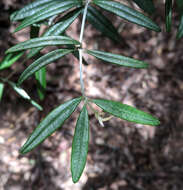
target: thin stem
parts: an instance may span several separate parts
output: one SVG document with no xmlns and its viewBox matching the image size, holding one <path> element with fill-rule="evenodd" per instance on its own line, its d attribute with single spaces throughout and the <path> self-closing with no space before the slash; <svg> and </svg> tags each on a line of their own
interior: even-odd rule
<svg viewBox="0 0 183 190">
<path fill-rule="evenodd" d="M 85 5 L 82 21 L 80 35 L 80 40 L 79 40 L 81 44 L 81 48 L 79 50 L 79 54 L 80 70 L 80 79 L 81 89 L 83 97 L 85 97 L 85 90 L 83 76 L 83 72 L 82 68 L 83 62 L 83 52 L 82 48 L 83 38 L 84 31 L 86 19 L 87 11 L 90 0 L 87 0 Z"/>
<path fill-rule="evenodd" d="M 81 28 L 80 35 L 80 40 L 79 40 L 82 45 L 84 31 L 85 24 L 87 12 L 88 7 L 90 0 L 87 0 L 85 6 L 83 15 Z"/>
<path fill-rule="evenodd" d="M 84 50 L 80 49 L 79 50 L 79 55 L 80 69 L 80 77 L 81 91 L 84 98 L 85 96 L 85 89 L 83 77 L 83 74 L 82 63 L 83 65 L 82 60 L 82 51 Z"/>
</svg>

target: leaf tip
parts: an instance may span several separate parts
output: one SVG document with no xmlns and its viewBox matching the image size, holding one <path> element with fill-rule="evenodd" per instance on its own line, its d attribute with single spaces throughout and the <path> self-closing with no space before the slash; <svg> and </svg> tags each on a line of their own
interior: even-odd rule
<svg viewBox="0 0 183 190">
<path fill-rule="evenodd" d="M 72 177 L 73 184 L 74 183 L 76 183 L 80 180 L 78 178 Z"/>
</svg>

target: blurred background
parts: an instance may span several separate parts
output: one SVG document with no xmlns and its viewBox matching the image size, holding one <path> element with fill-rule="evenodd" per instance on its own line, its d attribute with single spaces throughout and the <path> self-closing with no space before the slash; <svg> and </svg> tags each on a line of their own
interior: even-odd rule
<svg viewBox="0 0 183 190">
<path fill-rule="evenodd" d="M 120 67 L 97 60 L 89 56 L 84 56 L 88 63 L 84 68 L 84 76 L 87 96 L 91 98 L 104 98 L 123 102 L 150 113 L 160 119 L 161 123 L 158 127 L 145 126 L 131 123 L 114 118 L 104 123 L 105 127 L 101 127 L 91 111 L 89 112 L 90 122 L 90 141 L 86 167 L 80 181 L 76 184 L 72 183 L 70 168 L 70 158 L 72 139 L 77 118 L 79 113 L 80 106 L 64 124 L 62 128 L 56 132 L 37 148 L 24 156 L 19 154 L 19 149 L 26 139 L 42 118 L 54 108 L 65 101 L 80 95 L 79 70 L 78 60 L 71 55 L 67 56 L 48 66 L 47 78 L 48 82 L 46 98 L 40 103 L 45 110 L 41 113 L 16 94 L 10 87 L 6 86 L 0 106 L 0 190 L 183 190 L 183 88 L 183 40 L 176 41 L 176 31 L 178 24 L 178 16 L 174 11 L 172 33 L 165 33 L 164 8 L 163 0 L 155 4 L 156 10 L 152 18 L 162 29 L 162 33 L 156 33 L 125 21 L 111 14 L 104 12 L 118 29 L 123 39 L 118 44 L 105 37 L 87 22 L 84 38 L 85 46 L 89 49 L 97 49 L 120 54 L 148 62 L 150 66 L 147 70 L 142 70 Z M 0 61 L 2 60 L 5 50 L 11 46 L 29 38 L 28 33 L 29 29 L 25 29 L 17 33 L 13 32 L 18 23 L 10 23 L 9 14 L 30 2 L 30 0 L 1 0 L 0 5 Z M 22 58 L 9 69 L 0 72 L 0 76 L 7 76 L 13 72 L 11 80 L 16 82 L 21 73 L 33 60 L 29 60 L 22 64 Z M 35 78 L 30 78 L 21 85 L 35 100 L 39 101 L 37 96 Z M 81 17 L 70 26 L 67 34 L 78 40 L 81 22 Z M 42 53 L 49 52 L 50 48 L 46 48 Z"/>
</svg>

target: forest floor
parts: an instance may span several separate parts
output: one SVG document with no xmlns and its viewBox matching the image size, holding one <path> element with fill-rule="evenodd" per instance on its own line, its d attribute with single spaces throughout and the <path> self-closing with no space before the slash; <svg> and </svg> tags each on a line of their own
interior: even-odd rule
<svg viewBox="0 0 183 190">
<path fill-rule="evenodd" d="M 77 59 L 70 55 L 48 66 L 47 77 L 48 81 L 46 98 L 41 104 L 45 110 L 41 113 L 20 97 L 7 85 L 0 107 L 0 190 L 126 190 L 183 190 L 183 85 L 183 40 L 175 41 L 178 22 L 178 17 L 175 15 L 171 34 L 165 33 L 163 6 L 160 4 L 153 18 L 162 28 L 162 32 L 156 33 L 126 22 L 121 19 L 108 14 L 115 26 L 121 28 L 120 33 L 123 39 L 118 44 L 103 36 L 87 22 L 84 38 L 85 46 L 90 49 L 94 48 L 124 55 L 148 62 L 150 68 L 141 70 L 121 67 L 106 63 L 89 56 L 85 57 L 88 63 L 84 68 L 84 76 L 87 96 L 91 98 L 104 98 L 123 102 L 150 113 L 160 119 L 161 124 L 156 127 L 139 125 L 113 118 L 107 122 L 101 127 L 91 111 L 89 112 L 90 122 L 90 141 L 86 167 L 80 181 L 76 184 L 72 183 L 70 168 L 70 158 L 72 139 L 77 118 L 81 107 L 66 121 L 62 127 L 37 148 L 31 152 L 23 156 L 19 154 L 19 149 L 42 118 L 54 108 L 69 99 L 80 96 L 79 67 Z M 0 4 L 0 60 L 2 60 L 5 50 L 16 43 L 28 39 L 29 28 L 13 34 L 16 24 L 10 24 L 9 13 L 23 6 L 29 1 L 3 0 Z M 12 72 L 16 71 L 11 80 L 16 82 L 21 73 L 33 60 L 29 60 L 23 65 L 21 59 L 9 69 L 0 72 L 0 76 L 7 76 Z M 22 87 L 38 102 L 35 79 L 31 78 L 23 83 Z M 81 19 L 77 19 L 68 30 L 68 34 L 77 40 L 79 35 Z M 42 52 L 49 52 L 49 48 Z"/>
</svg>

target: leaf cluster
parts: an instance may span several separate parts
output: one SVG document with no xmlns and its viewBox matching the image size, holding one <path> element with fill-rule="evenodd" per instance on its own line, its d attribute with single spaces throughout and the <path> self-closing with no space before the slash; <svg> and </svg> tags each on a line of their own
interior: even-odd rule
<svg viewBox="0 0 183 190">
<path fill-rule="evenodd" d="M 121 37 L 117 30 L 110 20 L 104 15 L 102 10 L 110 12 L 127 21 L 156 32 L 161 32 L 160 27 L 148 16 L 120 2 L 111 0 L 90 0 L 88 6 L 85 0 L 36 0 L 11 15 L 11 21 L 15 22 L 19 21 L 20 25 L 15 29 L 15 33 L 27 27 L 31 27 L 30 34 L 30 39 L 20 43 L 12 47 L 6 51 L 6 55 L 4 59 L 0 64 L 0 70 L 7 69 L 22 56 L 27 50 L 26 59 L 34 58 L 36 60 L 26 68 L 20 76 L 17 85 L 8 79 L 0 78 L 0 98 L 1 100 L 5 82 L 10 85 L 15 91 L 39 109 L 42 110 L 41 106 L 34 102 L 30 97 L 20 86 L 24 81 L 33 75 L 37 82 L 37 89 L 40 100 L 45 99 L 46 87 L 46 66 L 67 55 L 71 54 L 80 59 L 80 63 L 88 64 L 79 54 L 81 49 L 84 53 L 106 62 L 121 66 L 138 69 L 144 69 L 148 67 L 148 63 L 124 56 L 94 49 L 82 49 L 82 42 L 67 35 L 66 32 L 69 26 L 80 16 L 85 16 L 89 23 L 103 34 L 115 42 L 119 42 Z M 111 118 L 104 118 L 102 113 L 93 108 L 93 104 L 97 105 L 104 112 L 121 119 L 140 124 L 156 126 L 160 123 L 158 119 L 149 114 L 123 103 L 110 100 L 98 99 L 91 99 L 82 94 L 81 96 L 65 102 L 57 107 L 46 116 L 35 129 L 20 150 L 22 154 L 29 152 L 37 146 L 62 126 L 65 120 L 69 118 L 82 101 L 83 107 L 77 121 L 72 145 L 71 164 L 71 171 L 74 184 L 80 179 L 86 163 L 87 157 L 89 138 L 89 124 L 88 109 L 92 110 L 100 124 L 103 125 L 103 122 Z M 131 0 L 147 13 L 152 16 L 155 11 L 155 7 L 152 0 Z M 165 5 L 166 29 L 169 33 L 172 23 L 172 14 L 173 0 L 166 0 Z M 176 3 L 181 19 L 177 34 L 178 39 L 183 36 L 183 0 L 177 0 Z M 58 47 L 45 55 L 41 55 L 41 50 L 49 46 Z M 41 25 L 46 25 L 46 29 L 41 36 L 39 35 Z M 82 74 L 80 69 L 80 75 Z M 87 11 L 85 15 L 85 10 Z"/>
</svg>

